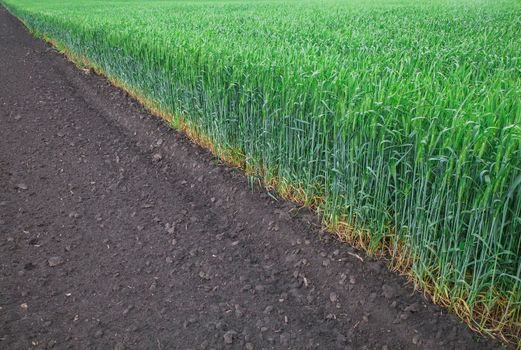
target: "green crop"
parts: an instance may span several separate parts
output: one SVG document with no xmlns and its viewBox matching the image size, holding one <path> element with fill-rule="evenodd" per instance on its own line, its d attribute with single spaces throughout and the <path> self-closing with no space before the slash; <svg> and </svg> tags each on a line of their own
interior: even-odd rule
<svg viewBox="0 0 521 350">
<path fill-rule="evenodd" d="M 2 0 L 30 29 L 46 37 L 146 100 L 162 113 L 173 117 L 172 124 L 183 129 L 221 155 L 226 154 L 287 196 L 318 209 L 329 226 L 340 230 L 344 237 L 377 252 L 389 252 L 394 266 L 408 272 L 422 288 L 482 330 L 502 332 L 513 337 L 521 337 L 521 3 L 516 0 L 452 0 L 258 1 L 244 0 L 184 1 Z"/>
</svg>

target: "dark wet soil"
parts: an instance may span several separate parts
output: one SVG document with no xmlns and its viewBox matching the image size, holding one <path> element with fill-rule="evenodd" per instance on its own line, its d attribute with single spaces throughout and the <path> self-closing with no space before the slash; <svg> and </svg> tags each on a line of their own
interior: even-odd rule
<svg viewBox="0 0 521 350">
<path fill-rule="evenodd" d="M 387 271 L 385 262 L 373 260 L 322 232 L 313 214 L 250 187 L 242 173 L 226 166 L 151 115 L 125 93 L 93 73 L 81 71 L 46 44 L 31 37 L 21 24 L 1 7 L 0 16 L 0 349 L 420 349 L 496 349 L 499 343 L 473 333 L 455 317 L 429 302 L 401 277 Z"/>
</svg>

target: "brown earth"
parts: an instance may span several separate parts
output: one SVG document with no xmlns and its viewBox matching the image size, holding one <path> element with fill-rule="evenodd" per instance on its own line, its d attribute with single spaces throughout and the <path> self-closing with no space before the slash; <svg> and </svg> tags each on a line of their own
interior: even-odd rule
<svg viewBox="0 0 521 350">
<path fill-rule="evenodd" d="M 240 172 L 225 165 L 145 111 L 138 103 L 94 73 L 81 71 L 46 44 L 33 38 L 16 19 L 0 8 L 0 349 L 413 349 L 497 349 L 501 344 L 471 332 L 464 324 L 414 291 L 404 278 L 387 271 L 385 261 L 376 261 L 323 233 L 314 215 L 252 187 Z"/>
</svg>

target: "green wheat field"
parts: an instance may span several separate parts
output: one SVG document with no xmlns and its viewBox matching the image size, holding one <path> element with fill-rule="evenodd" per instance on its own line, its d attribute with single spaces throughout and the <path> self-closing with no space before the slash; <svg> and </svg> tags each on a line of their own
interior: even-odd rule
<svg viewBox="0 0 521 350">
<path fill-rule="evenodd" d="M 170 120 L 171 124 L 228 161 L 244 168 L 249 176 L 278 191 L 282 196 L 316 209 L 326 225 L 344 239 L 375 254 L 388 255 L 391 267 L 404 273 L 437 302 L 448 307 L 476 329 L 513 339 L 521 338 L 521 2 L 517 0 L 352 0 L 266 1 L 236 0 L 192 1 L 0 0 L 37 35 L 48 40 L 79 63 L 95 68 Z"/>
</svg>

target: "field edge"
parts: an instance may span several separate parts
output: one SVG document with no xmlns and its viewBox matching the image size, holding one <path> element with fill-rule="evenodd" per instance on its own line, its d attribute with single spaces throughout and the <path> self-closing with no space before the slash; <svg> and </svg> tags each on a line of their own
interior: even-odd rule
<svg viewBox="0 0 521 350">
<path fill-rule="evenodd" d="M 144 96 L 138 91 L 106 73 L 104 69 L 95 65 L 86 57 L 80 56 L 69 50 L 66 45 L 33 29 L 13 12 L 4 2 L 0 0 L 0 4 L 28 30 L 33 36 L 46 42 L 63 55 L 79 69 L 90 70 L 108 80 L 111 84 L 127 93 L 144 107 L 153 115 L 159 117 L 172 128 L 183 134 L 193 142 L 207 150 L 230 166 L 241 169 L 246 175 L 259 181 L 267 191 L 275 191 L 281 198 L 295 203 L 300 206 L 312 209 L 321 219 L 323 229 L 332 234 L 342 241 L 362 251 L 371 256 L 387 259 L 389 269 L 407 278 L 410 283 L 414 285 L 415 290 L 422 293 L 435 304 L 445 307 L 463 321 L 474 331 L 494 338 L 498 338 L 505 343 L 513 343 L 521 350 L 521 327 L 509 327 L 507 322 L 492 319 L 484 320 L 479 317 L 485 308 L 474 307 L 474 313 L 470 314 L 470 308 L 463 298 L 456 300 L 450 300 L 447 288 L 438 289 L 433 281 L 426 281 L 415 274 L 411 268 L 412 262 L 416 258 L 410 254 L 406 256 L 397 256 L 392 254 L 394 246 L 404 244 L 404 242 L 381 242 L 376 248 L 369 245 L 371 233 L 363 229 L 355 229 L 347 223 L 347 218 L 324 216 L 321 207 L 323 199 L 319 197 L 313 198 L 306 198 L 298 184 L 293 184 L 284 179 L 278 178 L 265 177 L 261 174 L 255 174 L 255 169 L 241 153 L 236 150 L 223 148 L 209 137 L 203 134 L 197 126 L 187 122 L 182 116 L 174 116 L 161 109 L 156 102 Z M 487 310 L 487 314 L 495 314 L 494 310 Z"/>
</svg>

